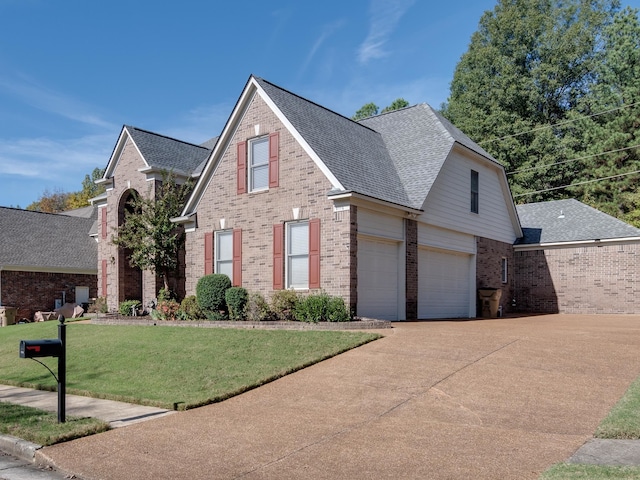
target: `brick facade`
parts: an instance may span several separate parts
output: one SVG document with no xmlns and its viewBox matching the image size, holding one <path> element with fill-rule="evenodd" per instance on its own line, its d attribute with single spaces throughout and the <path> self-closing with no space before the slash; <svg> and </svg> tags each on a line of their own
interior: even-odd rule
<svg viewBox="0 0 640 480">
<path fill-rule="evenodd" d="M 218 164 L 214 174 L 198 205 L 196 231 L 187 232 L 186 247 L 186 295 L 194 295 L 197 282 L 204 274 L 205 258 L 205 234 L 221 230 L 224 219 L 224 230 L 242 229 L 242 286 L 251 291 L 259 292 L 269 299 L 273 292 L 273 225 L 294 221 L 293 208 L 299 208 L 299 220 L 320 219 L 320 288 L 329 294 L 342 296 L 347 305 L 355 306 L 354 269 L 352 259 L 355 254 L 352 244 L 356 236 L 353 207 L 334 212 L 333 202 L 327 199 L 327 193 L 332 187 L 329 181 L 258 94 L 251 101 Z M 253 193 L 237 193 L 237 144 L 256 137 L 256 125 L 260 125 L 258 137 L 279 131 L 279 185 L 266 190 Z"/>
<path fill-rule="evenodd" d="M 97 297 L 97 280 L 96 275 L 37 272 L 11 271 L 3 270 L 0 274 L 0 283 L 2 287 L 2 304 L 18 308 L 17 319 L 25 318 L 32 319 L 35 312 L 40 311 L 53 311 L 56 299 L 63 299 L 62 293 L 64 290 L 66 302 L 75 303 L 75 286 L 89 287 L 89 298 Z"/>
<path fill-rule="evenodd" d="M 502 290 L 500 302 L 503 308 L 503 312 L 507 313 L 513 310 L 512 306 L 514 297 L 517 272 L 515 267 L 515 263 L 512 245 L 507 243 L 481 237 L 477 237 L 477 244 L 476 267 L 476 289 L 483 288 L 498 288 Z M 506 259 L 507 264 L 507 282 L 503 284 L 502 273 L 502 265 L 503 259 Z M 478 299 L 477 310 L 479 316 L 482 310 Z"/>
<path fill-rule="evenodd" d="M 640 244 L 620 244 L 618 245 L 587 246 L 541 250 L 515 251 L 517 309 L 524 312 L 582 314 L 638 314 L 637 298 L 640 294 Z"/>
<path fill-rule="evenodd" d="M 413 320 L 418 318 L 418 298 L 419 294 L 418 277 L 418 226 L 416 220 L 406 219 L 405 224 L 406 254 L 406 280 L 405 284 L 406 288 L 406 310 L 405 314 L 407 320 Z"/>
</svg>

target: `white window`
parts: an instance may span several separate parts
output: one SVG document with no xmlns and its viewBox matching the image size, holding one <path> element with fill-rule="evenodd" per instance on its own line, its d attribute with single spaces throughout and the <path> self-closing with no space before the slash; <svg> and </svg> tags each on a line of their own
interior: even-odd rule
<svg viewBox="0 0 640 480">
<path fill-rule="evenodd" d="M 249 191 L 255 191 L 264 190 L 268 188 L 269 184 L 269 136 L 249 141 L 249 167 L 248 171 L 249 179 Z"/>
<path fill-rule="evenodd" d="M 507 283 L 508 281 L 508 269 L 507 258 L 502 257 L 501 262 L 501 277 L 502 283 Z"/>
<path fill-rule="evenodd" d="M 227 275 L 233 282 L 233 238 L 232 231 L 221 231 L 216 233 L 215 256 L 215 273 L 221 273 Z"/>
<path fill-rule="evenodd" d="M 296 223 L 291 223 L 287 224 L 287 239 L 286 246 L 287 264 L 286 287 L 297 289 L 307 289 L 309 285 L 309 226 L 308 222 L 300 222 Z"/>
</svg>

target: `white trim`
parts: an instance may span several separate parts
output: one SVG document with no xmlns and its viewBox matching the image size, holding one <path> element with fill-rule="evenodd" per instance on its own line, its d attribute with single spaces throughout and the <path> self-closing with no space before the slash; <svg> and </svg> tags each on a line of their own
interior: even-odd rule
<svg viewBox="0 0 640 480">
<path fill-rule="evenodd" d="M 337 192 L 335 193 L 329 193 L 327 198 L 333 201 L 346 199 L 353 200 L 364 200 L 371 203 L 388 207 L 396 211 L 401 211 L 403 216 L 406 214 L 412 214 L 419 215 L 425 212 L 421 209 L 416 209 L 404 206 L 358 193 L 352 192 Z M 356 202 L 351 202 L 357 206 L 363 205 Z"/>
<path fill-rule="evenodd" d="M 542 243 L 532 244 L 514 245 L 513 247 L 515 251 L 520 251 L 539 250 L 551 248 L 566 248 L 590 246 L 616 245 L 631 244 L 635 244 L 640 243 L 640 237 L 628 237 L 626 238 L 598 239 L 579 241 L 558 242 Z"/>
<path fill-rule="evenodd" d="M 291 258 L 289 245 L 291 225 L 306 225 L 307 229 L 307 243 L 306 241 L 307 252 L 305 256 L 307 260 L 307 266 L 309 263 L 309 236 L 310 232 L 308 219 L 304 219 L 304 220 L 285 222 L 285 289 L 302 290 L 309 290 L 309 267 L 307 267 L 307 277 L 306 286 L 294 286 L 290 285 L 290 258 Z M 294 256 L 301 259 L 303 254 L 299 254 Z"/>
</svg>

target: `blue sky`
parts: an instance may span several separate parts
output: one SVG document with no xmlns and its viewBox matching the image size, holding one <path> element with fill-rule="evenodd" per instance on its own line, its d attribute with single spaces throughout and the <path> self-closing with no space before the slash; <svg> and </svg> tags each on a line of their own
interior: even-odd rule
<svg viewBox="0 0 640 480">
<path fill-rule="evenodd" d="M 251 73 L 347 116 L 371 100 L 382 108 L 401 96 L 412 104 L 426 102 L 437 108 L 446 100 L 455 65 L 463 54 L 483 12 L 494 8 L 497 0 L 450 0 L 444 3 L 421 0 L 330 0 L 311 2 L 290 0 L 219 2 L 208 1 L 106 0 L 0 0 L 0 206 L 26 206 L 40 197 L 44 190 L 79 191 L 84 175 L 107 164 L 123 123 L 199 144 L 219 133 Z M 640 0 L 622 2 L 639 8 Z"/>
</svg>

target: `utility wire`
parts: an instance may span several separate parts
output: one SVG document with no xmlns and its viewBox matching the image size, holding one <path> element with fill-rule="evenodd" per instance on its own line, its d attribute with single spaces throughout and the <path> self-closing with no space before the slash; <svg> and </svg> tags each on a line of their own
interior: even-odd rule
<svg viewBox="0 0 640 480">
<path fill-rule="evenodd" d="M 575 122 L 583 119 L 590 118 L 620 110 L 626 108 L 633 107 L 640 104 L 640 102 L 636 102 L 631 104 L 625 105 L 611 109 L 605 111 L 584 116 L 571 120 L 567 120 L 550 125 L 544 125 L 530 130 L 491 139 L 478 142 L 480 145 L 523 135 L 545 129 L 563 125 Z"/>
<path fill-rule="evenodd" d="M 640 143 L 632 146 L 603 152 L 595 154 L 579 157 L 572 159 L 556 162 L 550 164 L 546 164 L 525 168 L 513 171 L 506 173 L 506 175 L 512 175 L 518 173 L 534 170 L 538 169 L 551 167 L 557 165 L 573 162 L 611 153 L 615 153 L 631 149 L 640 147 Z"/>
<path fill-rule="evenodd" d="M 572 187 L 586 184 L 593 183 L 604 180 L 622 177 L 634 174 L 640 173 L 640 170 L 635 170 L 627 173 L 610 176 L 571 184 L 535 191 L 533 191 L 521 194 L 513 195 L 514 198 L 529 195 L 540 193 Z"/>
</svg>

